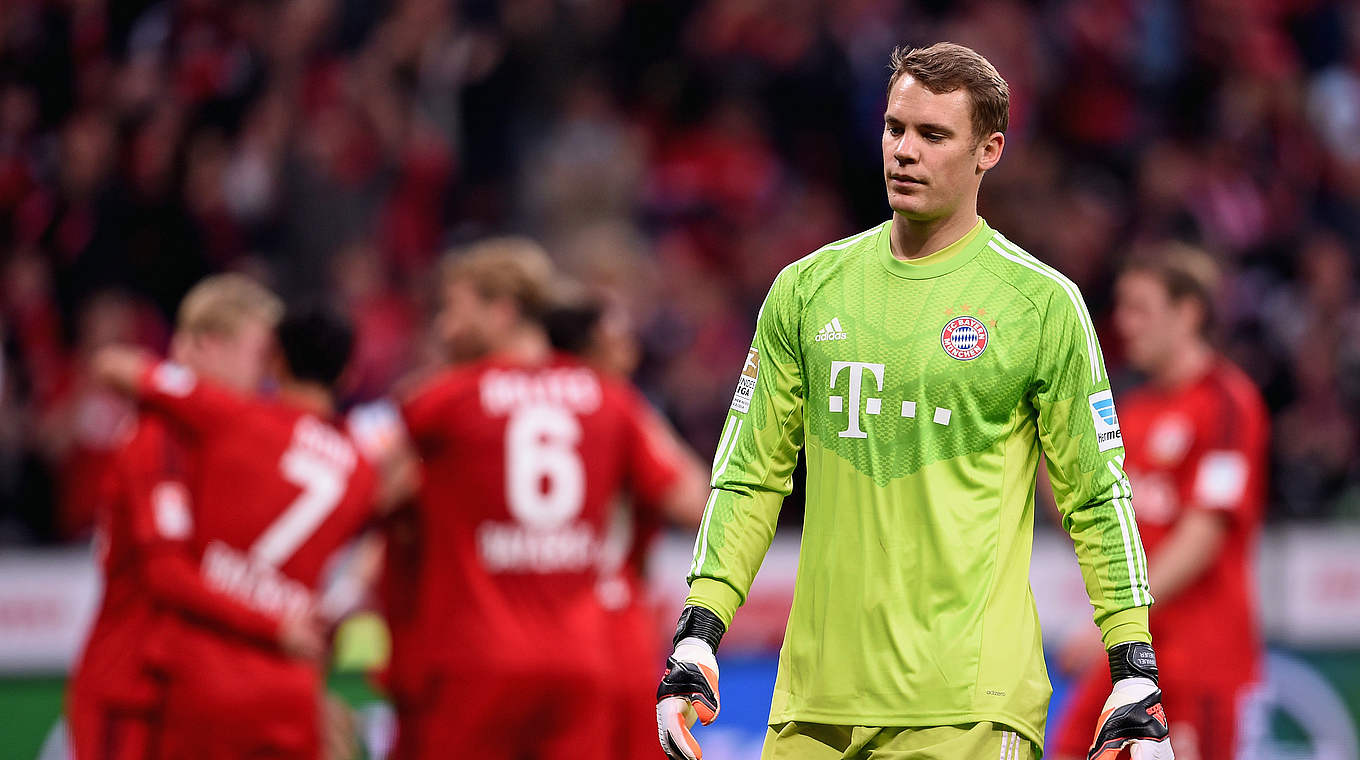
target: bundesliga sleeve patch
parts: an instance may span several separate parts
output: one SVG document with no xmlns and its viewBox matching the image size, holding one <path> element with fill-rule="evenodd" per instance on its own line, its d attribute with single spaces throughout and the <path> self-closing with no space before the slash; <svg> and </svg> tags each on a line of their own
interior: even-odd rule
<svg viewBox="0 0 1360 760">
<path fill-rule="evenodd" d="M 1248 461 L 1245 455 L 1238 451 L 1222 450 L 1207 452 L 1203 457 L 1195 481 L 1194 490 L 1196 498 L 1203 506 L 1211 508 L 1230 509 L 1239 504 L 1245 494 L 1249 473 Z"/>
<path fill-rule="evenodd" d="M 157 484 L 152 490 L 151 500 L 156 528 L 162 537 L 173 540 L 182 540 L 189 537 L 192 530 L 193 522 L 189 506 L 189 495 L 183 485 L 177 482 L 168 481 Z"/>
<path fill-rule="evenodd" d="M 751 347 L 738 382 L 731 406 L 732 410 L 744 414 L 748 412 L 757 382 L 759 358 L 758 351 L 755 347 Z"/>
<path fill-rule="evenodd" d="M 1099 451 L 1104 452 L 1108 450 L 1122 446 L 1122 436 L 1116 413 L 1111 391 L 1105 390 L 1088 396 L 1089 405 L 1097 437 Z"/>
</svg>

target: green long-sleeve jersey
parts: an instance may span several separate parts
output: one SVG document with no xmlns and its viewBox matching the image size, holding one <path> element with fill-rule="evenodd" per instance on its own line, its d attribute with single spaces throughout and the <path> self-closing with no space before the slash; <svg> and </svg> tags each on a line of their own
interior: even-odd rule
<svg viewBox="0 0 1360 760">
<path fill-rule="evenodd" d="M 992 720 L 1011 726 L 1042 747 L 1044 716 L 1051 693 L 1029 577 L 1038 464 L 1043 451 L 1064 527 L 1070 533 L 1105 644 L 1147 640 L 1148 577 L 1124 471 L 1122 439 L 1094 326 L 1076 285 L 981 222 L 946 250 L 911 263 L 890 255 L 890 221 L 796 260 L 778 275 L 758 315 L 756 331 L 714 459 L 713 486 L 695 544 L 688 603 L 706 607 L 730 625 L 768 549 L 800 448 L 807 452 L 806 506 L 797 578 L 770 714 L 771 724 L 793 720 L 846 725 L 933 726 Z"/>
</svg>

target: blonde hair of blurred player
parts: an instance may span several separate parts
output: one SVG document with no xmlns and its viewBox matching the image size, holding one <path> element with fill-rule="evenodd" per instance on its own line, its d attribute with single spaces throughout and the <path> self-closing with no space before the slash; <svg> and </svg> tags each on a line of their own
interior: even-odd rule
<svg viewBox="0 0 1360 760">
<path fill-rule="evenodd" d="M 282 316 L 284 308 L 281 300 L 264 286 L 242 274 L 228 273 L 206 277 L 188 291 L 180 305 L 170 351 L 171 358 L 201 374 L 242 393 L 256 393 L 265 378 L 274 343 L 274 330 Z"/>
<path fill-rule="evenodd" d="M 530 359 L 547 357 L 549 343 L 540 321 L 550 301 L 550 292 L 555 275 L 554 265 L 543 247 L 528 238 L 507 236 L 487 239 L 447 254 L 443 262 L 439 312 L 435 324 L 436 333 L 450 360 L 457 362 L 473 360 L 492 353 L 506 352 Z"/>
</svg>

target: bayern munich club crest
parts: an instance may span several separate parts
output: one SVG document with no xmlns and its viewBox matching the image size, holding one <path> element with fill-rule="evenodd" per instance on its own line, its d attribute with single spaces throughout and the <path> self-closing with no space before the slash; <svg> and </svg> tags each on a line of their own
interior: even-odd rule
<svg viewBox="0 0 1360 760">
<path fill-rule="evenodd" d="M 987 347 L 989 340 L 988 330 L 982 322 L 972 316 L 960 316 L 947 323 L 941 334 L 941 343 L 944 350 L 952 358 L 963 361 L 969 361 L 978 357 Z"/>
</svg>

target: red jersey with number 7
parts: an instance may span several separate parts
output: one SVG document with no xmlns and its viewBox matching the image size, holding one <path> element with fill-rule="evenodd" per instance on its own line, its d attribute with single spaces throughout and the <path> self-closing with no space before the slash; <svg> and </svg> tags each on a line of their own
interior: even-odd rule
<svg viewBox="0 0 1360 760">
<path fill-rule="evenodd" d="M 144 375 L 139 394 L 147 411 L 165 417 L 193 457 L 194 467 L 187 477 L 187 497 L 158 508 L 163 511 L 177 509 L 184 513 L 158 515 L 158 519 L 176 526 L 183 553 L 197 566 L 204 586 L 276 621 L 314 609 L 329 561 L 370 520 L 377 477 L 346 436 L 325 420 L 285 404 L 239 396 L 201 380 L 184 367 L 162 362 Z M 164 637 L 154 644 L 152 659 L 172 673 L 172 696 L 180 694 L 175 710 L 199 701 L 206 717 L 209 709 L 250 711 L 251 705 L 284 714 L 283 703 L 301 704 L 303 695 L 311 694 L 313 712 L 321 675 L 313 666 L 286 658 L 271 642 L 264 642 L 194 615 L 179 615 Z M 263 743 L 260 747 L 288 746 L 286 736 L 275 744 Z"/>
<path fill-rule="evenodd" d="M 417 502 L 422 532 L 420 624 L 429 664 L 443 667 L 473 662 L 482 667 L 514 666 L 538 658 L 560 657 L 563 651 L 600 656 L 604 643 L 604 614 L 595 592 L 600 573 L 601 551 L 616 495 L 630 493 L 638 505 L 657 504 L 680 475 L 672 457 L 659 443 L 664 437 L 649 434 L 651 413 L 644 400 L 628 385 L 603 376 L 568 356 L 558 355 L 542 366 L 525 366 L 494 357 L 442 373 L 404 402 L 401 412 L 412 440 L 423 461 L 423 479 Z"/>
</svg>

